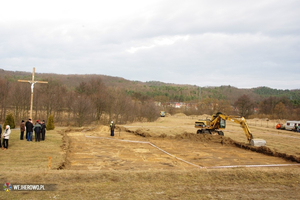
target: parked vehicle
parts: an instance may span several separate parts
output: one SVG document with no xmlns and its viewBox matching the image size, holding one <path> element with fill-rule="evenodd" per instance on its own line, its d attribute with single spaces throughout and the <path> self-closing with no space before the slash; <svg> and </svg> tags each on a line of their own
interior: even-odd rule
<svg viewBox="0 0 300 200">
<path fill-rule="evenodd" d="M 300 125 L 300 121 L 286 121 L 285 125 L 285 129 L 288 130 L 297 131 L 297 127 Z"/>
<path fill-rule="evenodd" d="M 285 125 L 283 124 L 279 124 L 279 122 L 276 126 L 276 130 L 277 129 L 285 130 Z"/>
</svg>

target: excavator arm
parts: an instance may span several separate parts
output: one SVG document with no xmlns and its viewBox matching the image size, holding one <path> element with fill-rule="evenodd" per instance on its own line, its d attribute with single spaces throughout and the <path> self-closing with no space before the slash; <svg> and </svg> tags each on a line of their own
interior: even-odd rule
<svg viewBox="0 0 300 200">
<path fill-rule="evenodd" d="M 241 117 L 229 116 L 228 116 L 221 114 L 218 115 L 218 116 L 223 119 L 227 121 L 228 120 L 229 120 L 238 124 L 240 124 L 246 136 L 248 141 L 249 141 L 250 144 L 250 142 L 253 138 L 253 135 L 252 135 L 248 125 L 247 124 L 245 118 L 243 117 L 239 118 Z"/>
</svg>

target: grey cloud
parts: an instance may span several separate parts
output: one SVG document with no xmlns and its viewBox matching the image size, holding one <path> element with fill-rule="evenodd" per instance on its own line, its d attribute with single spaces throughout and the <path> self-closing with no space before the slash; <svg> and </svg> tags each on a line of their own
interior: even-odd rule
<svg viewBox="0 0 300 200">
<path fill-rule="evenodd" d="M 22 21 L 7 23 L 0 22 L 0 68 L 15 70 L 25 69 L 30 72 L 33 66 L 40 72 L 75 74 L 96 73 L 123 77 L 127 79 L 145 81 L 155 80 L 165 82 L 198 85 L 232 85 L 238 87 L 253 87 L 265 85 L 269 87 L 286 88 L 299 88 L 300 38 L 299 34 L 300 2 L 291 0 L 285 1 L 240 1 L 234 0 L 228 1 L 214 0 L 212 1 L 163 1 L 159 5 L 155 4 L 146 9 L 142 10 L 135 16 L 125 17 L 116 21 L 102 21 L 91 22 L 83 20 L 62 20 Z"/>
</svg>

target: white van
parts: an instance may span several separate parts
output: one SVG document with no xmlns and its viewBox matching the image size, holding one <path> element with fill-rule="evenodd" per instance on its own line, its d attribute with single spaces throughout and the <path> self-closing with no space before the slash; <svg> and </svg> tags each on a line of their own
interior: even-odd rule
<svg viewBox="0 0 300 200">
<path fill-rule="evenodd" d="M 300 123 L 300 121 L 286 121 L 285 125 L 285 129 L 288 130 L 295 130 L 295 125 L 298 127 Z"/>
</svg>

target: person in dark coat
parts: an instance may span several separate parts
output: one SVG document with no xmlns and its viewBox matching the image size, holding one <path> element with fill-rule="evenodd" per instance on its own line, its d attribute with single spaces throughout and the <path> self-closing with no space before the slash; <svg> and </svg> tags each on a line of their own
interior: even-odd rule
<svg viewBox="0 0 300 200">
<path fill-rule="evenodd" d="M 28 122 L 27 120 L 25 124 L 26 130 L 26 140 L 28 137 L 28 126 L 31 126 L 28 124 L 32 123 L 30 118 L 29 120 L 28 118 Z"/>
<path fill-rule="evenodd" d="M 41 125 L 42 129 L 41 128 L 42 137 L 42 141 L 46 140 L 45 139 L 46 128 L 45 121 L 43 120 Z"/>
<path fill-rule="evenodd" d="M 39 120 L 37 120 L 35 125 L 34 125 L 33 129 L 35 132 L 35 142 L 38 142 L 36 141 L 40 142 L 40 135 L 42 127 L 39 123 Z"/>
<path fill-rule="evenodd" d="M 24 120 L 23 119 L 20 125 L 20 140 L 23 140 L 24 138 L 25 124 Z"/>
<path fill-rule="evenodd" d="M 33 124 L 31 120 L 31 118 L 28 122 L 30 123 L 27 123 L 26 131 L 28 131 L 27 141 L 32 141 L 33 133 Z M 26 127 L 26 124 L 25 125 Z"/>
</svg>

